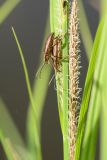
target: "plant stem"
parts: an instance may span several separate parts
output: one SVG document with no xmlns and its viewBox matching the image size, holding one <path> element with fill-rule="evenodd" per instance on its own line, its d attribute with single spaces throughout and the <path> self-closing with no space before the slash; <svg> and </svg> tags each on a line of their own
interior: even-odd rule
<svg viewBox="0 0 107 160">
<path fill-rule="evenodd" d="M 68 135 L 68 101 L 69 97 L 68 90 L 69 90 L 68 85 L 68 80 L 69 78 L 68 73 L 68 69 L 69 63 L 63 62 L 61 62 L 61 72 L 56 72 L 56 82 L 57 90 L 58 104 L 59 114 L 61 126 L 63 137 L 63 142 L 64 156 L 64 160 L 69 160 L 69 152 Z M 63 7 L 63 1 L 61 0 L 50 0 L 50 12 L 51 32 L 54 32 L 56 36 L 57 35 L 63 36 L 62 37 L 62 56 L 64 60 L 64 57 L 68 57 L 68 33 L 67 35 L 68 29 L 68 2 L 66 1 Z"/>
<path fill-rule="evenodd" d="M 63 140 L 64 156 L 64 160 L 69 160 L 69 150 L 68 135 L 68 110 L 69 102 L 68 104 L 69 100 L 68 102 L 69 98 L 69 92 L 68 94 L 69 88 L 69 84 L 68 86 L 69 78 L 69 63 L 63 63 L 63 92 L 62 96 L 63 102 L 63 126 L 64 124 L 63 130 L 64 128 L 63 135 Z M 63 50 L 63 57 L 68 57 L 69 47 L 68 38 L 66 35 L 65 42 L 65 48 Z M 63 27 L 64 32 L 65 34 L 68 30 L 68 13 L 65 18 L 65 21 Z M 67 14 L 68 12 L 68 7 L 67 9 Z"/>
</svg>

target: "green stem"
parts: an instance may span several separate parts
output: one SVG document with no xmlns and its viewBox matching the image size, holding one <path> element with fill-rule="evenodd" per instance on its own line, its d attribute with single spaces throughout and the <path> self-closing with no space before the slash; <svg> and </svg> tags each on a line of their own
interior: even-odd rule
<svg viewBox="0 0 107 160">
<path fill-rule="evenodd" d="M 64 160 L 69 160 L 69 152 L 68 135 L 68 98 L 69 100 L 68 93 L 68 73 L 68 69 L 69 63 L 63 62 L 61 62 L 62 64 L 61 72 L 56 72 L 56 80 L 57 90 L 58 104 L 59 114 L 61 126 L 63 137 L 63 144 L 64 156 Z M 55 32 L 55 35 L 60 35 L 63 37 L 62 40 L 62 52 L 63 58 L 66 57 L 68 57 L 68 34 L 66 34 L 68 30 L 68 2 L 66 2 L 66 6 L 64 8 L 63 3 L 63 1 L 61 0 L 50 0 L 50 18 L 51 32 Z"/>
<path fill-rule="evenodd" d="M 69 73 L 68 68 L 69 70 L 69 66 L 68 64 L 70 63 L 63 63 L 63 93 L 62 97 L 63 101 L 63 106 L 64 110 L 63 111 L 63 127 L 64 125 L 63 130 L 64 128 L 63 135 L 63 143 L 64 147 L 63 145 L 64 151 L 64 160 L 69 160 L 69 150 L 68 135 L 68 104 L 69 106 L 68 102 L 69 96 L 68 98 L 69 94 L 68 92 L 69 88 L 68 84 L 69 80 L 68 77 Z M 68 37 L 66 37 L 65 42 L 65 48 L 63 50 L 63 56 L 64 54 L 63 58 L 68 56 L 69 49 L 68 46 Z M 65 23 L 63 29 L 65 34 L 67 32 L 68 28 L 68 15 L 66 15 L 65 19 Z M 67 10 L 68 12 L 68 7 Z"/>
</svg>

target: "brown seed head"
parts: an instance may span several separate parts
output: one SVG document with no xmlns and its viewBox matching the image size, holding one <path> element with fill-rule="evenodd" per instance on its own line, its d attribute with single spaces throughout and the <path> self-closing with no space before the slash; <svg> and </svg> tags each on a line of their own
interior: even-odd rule
<svg viewBox="0 0 107 160">
<path fill-rule="evenodd" d="M 80 90 L 78 84 L 79 86 L 79 80 L 78 82 L 79 76 L 79 60 L 80 58 L 78 54 L 79 50 L 79 42 L 80 42 L 79 38 L 78 25 L 79 25 L 78 14 L 77 0 L 73 0 L 70 14 L 69 21 L 69 74 L 70 78 L 69 83 L 69 102 L 69 129 L 70 147 L 70 160 L 74 160 L 75 150 L 76 139 L 77 129 L 77 118 L 78 120 L 77 114 L 79 106 L 78 99 L 79 101 L 79 94 Z"/>
</svg>

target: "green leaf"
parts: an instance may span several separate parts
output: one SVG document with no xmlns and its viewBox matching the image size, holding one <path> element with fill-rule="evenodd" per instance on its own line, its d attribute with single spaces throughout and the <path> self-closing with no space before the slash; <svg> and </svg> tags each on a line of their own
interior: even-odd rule
<svg viewBox="0 0 107 160">
<path fill-rule="evenodd" d="M 2 5 L 1 7 L 0 5 L 0 23 L 1 25 L 4 21 L 9 15 L 13 10 L 19 3 L 20 2 L 22 1 L 20 0 L 5 0 L 5 1 Z"/>
<path fill-rule="evenodd" d="M 104 46 L 103 51 L 104 57 L 102 54 L 103 58 L 103 62 L 100 67 L 102 68 L 103 72 L 102 76 L 101 91 L 101 98 L 102 102 L 101 111 L 101 117 L 100 126 L 101 124 L 100 133 L 101 133 L 100 136 L 100 158 L 101 160 L 105 159 L 103 160 L 107 159 L 107 150 L 106 152 L 107 144 L 107 122 L 106 124 L 107 120 L 107 45 L 106 41 L 107 35 L 107 15 L 105 19 L 104 32 Z"/>
<path fill-rule="evenodd" d="M 0 140 L 6 154 L 6 156 L 8 160 L 32 160 L 32 156 L 25 147 L 17 145 L 12 143 L 11 139 L 10 139 L 2 134 L 1 130 L 0 132 Z"/>
<path fill-rule="evenodd" d="M 39 130 L 39 136 L 41 133 L 41 123 L 42 115 L 44 104 L 44 103 L 47 93 L 49 87 L 48 82 L 49 84 L 49 79 L 51 71 L 51 69 L 50 65 L 46 65 L 42 70 L 41 74 L 41 78 L 40 78 L 36 76 L 35 76 L 33 88 L 33 96 L 35 104 L 36 110 L 38 114 L 37 115 L 37 123 Z M 36 157 L 36 150 L 35 152 L 36 146 L 35 140 L 36 138 L 36 133 L 35 135 L 36 130 L 35 123 L 35 119 L 31 105 L 31 103 L 30 102 L 29 106 L 27 118 L 27 137 L 28 147 L 34 157 Z M 47 34 L 49 34 L 49 16 L 47 19 L 46 30 L 44 36 L 43 44 L 45 44 L 45 42 Z M 43 46 L 41 51 L 40 58 L 42 58 L 42 64 L 40 63 L 39 67 L 40 69 L 44 62 L 43 56 L 44 58 L 43 51 L 44 45 L 41 46 Z M 38 160 L 42 158 L 41 157 L 39 158 L 38 159 Z"/>
<path fill-rule="evenodd" d="M 23 148 L 23 150 L 26 150 L 26 155 L 28 154 L 21 136 L 19 133 L 19 132 L 14 123 L 12 118 L 11 117 L 9 113 L 9 111 L 8 111 L 6 106 L 2 100 L 1 98 L 0 101 L 0 141 L 3 147 L 6 154 L 8 160 L 14 160 L 12 159 L 19 160 L 25 160 L 24 158 L 22 159 L 22 154 L 20 154 L 20 148 Z M 24 155 L 24 152 L 23 153 Z"/>
<path fill-rule="evenodd" d="M 3 136 L 2 132 L 0 130 L 0 140 L 6 154 L 7 159 L 10 160 L 14 160 L 12 159 L 19 160 L 20 157 L 20 160 L 21 160 L 21 158 L 17 153 L 15 150 L 15 147 L 13 147 L 12 143 L 11 143 L 9 138 Z"/>
<path fill-rule="evenodd" d="M 21 47 L 18 40 L 17 36 L 13 27 L 12 26 L 12 30 L 16 43 L 19 50 L 20 55 L 22 62 L 23 67 L 25 76 L 27 87 L 29 96 L 32 106 L 32 108 L 34 112 L 35 115 L 35 117 L 37 113 L 36 112 L 35 104 L 34 103 L 34 99 L 33 99 L 31 87 L 29 77 L 26 64 L 23 54 Z"/>
<path fill-rule="evenodd" d="M 104 25 L 104 19 L 103 19 L 100 24 L 98 29 L 94 43 L 92 54 L 90 61 L 87 75 L 85 84 L 84 91 L 83 95 L 82 102 L 81 106 L 79 119 L 78 126 L 77 141 L 76 146 L 75 159 L 78 160 L 79 160 L 81 147 L 84 133 L 86 118 L 88 117 L 86 117 L 88 109 L 88 106 L 91 90 L 93 80 L 93 76 L 95 71 L 95 69 L 97 58 L 99 54 L 102 50 L 103 45 L 99 46 L 100 43 L 104 43 L 101 41 L 105 40 L 103 38 L 102 29 Z"/>
<path fill-rule="evenodd" d="M 21 135 L 20 135 L 18 130 L 15 125 L 12 118 L 11 117 L 9 113 L 9 111 L 8 111 L 6 106 L 2 100 L 1 98 L 0 100 L 0 130 L 2 133 L 4 135 L 9 138 L 12 142 L 13 143 L 19 145 L 24 146 L 24 145 Z"/>
<path fill-rule="evenodd" d="M 95 70 L 94 76 L 94 80 L 92 88 L 91 96 L 88 113 L 87 121 L 85 130 L 84 139 L 82 147 L 82 158 L 80 159 L 85 160 L 87 156 L 88 157 L 87 160 L 91 160 L 90 159 L 94 160 L 95 158 L 96 140 L 97 140 L 99 116 L 100 116 L 101 110 L 103 104 L 102 103 L 102 94 L 104 89 L 103 86 L 105 77 L 104 70 L 107 69 L 106 63 L 104 63 L 104 61 L 106 58 L 107 53 L 106 46 L 106 42 L 105 40 L 107 36 L 107 32 L 106 27 L 107 29 L 106 17 L 105 20 L 103 27 L 102 25 L 101 39 L 99 42 L 98 51 L 98 56 L 96 65 Z"/>
<path fill-rule="evenodd" d="M 36 146 L 35 150 L 36 154 L 36 158 L 39 160 L 41 160 L 41 150 L 40 139 L 40 135 L 39 130 L 37 116 L 38 118 L 37 114 L 38 115 L 35 104 L 34 99 L 32 93 L 30 82 L 29 78 L 26 64 L 23 54 L 21 47 L 16 34 L 14 28 L 12 27 L 13 34 L 16 42 L 17 44 L 17 46 L 19 50 L 20 56 L 21 58 L 24 71 L 25 77 L 26 82 L 28 91 L 29 97 L 31 104 L 32 109 L 32 113 L 33 119 L 35 116 L 35 138 L 36 136 L 35 141 Z"/>
</svg>

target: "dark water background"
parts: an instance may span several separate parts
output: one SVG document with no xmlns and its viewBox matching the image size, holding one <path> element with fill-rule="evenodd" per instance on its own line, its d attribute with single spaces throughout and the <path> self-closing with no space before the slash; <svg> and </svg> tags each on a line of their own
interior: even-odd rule
<svg viewBox="0 0 107 160">
<path fill-rule="evenodd" d="M 14 26 L 23 49 L 25 58 L 27 65 L 32 86 L 34 80 L 35 74 L 38 68 L 40 50 L 42 45 L 43 35 L 45 30 L 46 20 L 49 10 L 49 0 L 42 1 L 44 0 L 22 0 L 13 11 L 0 26 L 0 95 L 3 99 L 7 105 L 12 117 L 13 117 L 14 121 L 18 128 L 22 136 L 25 140 L 25 127 L 27 107 L 29 101 L 26 86 L 23 70 L 20 58 L 15 41 L 14 40 L 11 30 L 11 26 Z M 63 160 L 62 143 L 62 139 L 58 116 L 57 105 L 56 92 L 54 89 L 54 84 L 52 83 L 48 90 L 47 98 L 46 98 L 42 121 L 42 142 L 43 160 Z M 99 16 L 98 11 L 93 8 L 87 0 L 85 0 L 84 3 L 89 24 L 93 37 L 94 38 L 98 24 L 99 20 Z M 82 43 L 81 44 L 82 68 L 80 82 L 82 83 L 79 85 L 83 86 L 86 74 L 88 63 Z M 0 145 L 0 160 L 6 160 L 6 158 L 1 145 Z M 0 5 L 2 5 L 6 0 L 0 0 Z"/>
</svg>

